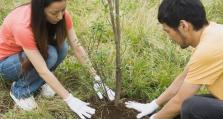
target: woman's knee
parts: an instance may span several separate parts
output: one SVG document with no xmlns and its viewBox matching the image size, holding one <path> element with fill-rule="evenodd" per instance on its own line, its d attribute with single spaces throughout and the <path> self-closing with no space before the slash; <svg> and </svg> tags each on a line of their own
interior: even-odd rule
<svg viewBox="0 0 223 119">
<path fill-rule="evenodd" d="M 58 57 L 60 58 L 58 59 L 64 59 L 68 53 L 69 46 L 68 46 L 67 42 L 64 42 L 60 49 Z"/>
<path fill-rule="evenodd" d="M 8 80 L 14 80 L 14 81 L 18 79 L 20 77 L 21 73 L 21 64 L 19 59 L 18 54 L 14 54 L 16 55 L 13 55 L 1 61 L 0 66 L 0 78 L 2 78 Z"/>
<path fill-rule="evenodd" d="M 52 46 L 53 45 L 49 45 L 48 48 L 48 57 L 46 62 L 48 67 L 49 68 L 53 67 L 56 63 L 58 58 L 58 53 L 56 47 Z"/>
</svg>

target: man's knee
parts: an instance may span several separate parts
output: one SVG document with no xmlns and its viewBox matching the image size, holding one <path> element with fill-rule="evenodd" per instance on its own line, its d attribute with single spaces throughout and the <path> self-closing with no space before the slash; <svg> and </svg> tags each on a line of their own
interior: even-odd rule
<svg viewBox="0 0 223 119">
<path fill-rule="evenodd" d="M 193 96 L 189 98 L 184 101 L 182 105 L 181 112 L 181 117 L 182 119 L 186 119 L 191 118 L 191 116 L 193 112 L 192 111 L 194 107 L 195 109 L 195 104 L 199 101 L 199 97 L 197 96 Z"/>
</svg>

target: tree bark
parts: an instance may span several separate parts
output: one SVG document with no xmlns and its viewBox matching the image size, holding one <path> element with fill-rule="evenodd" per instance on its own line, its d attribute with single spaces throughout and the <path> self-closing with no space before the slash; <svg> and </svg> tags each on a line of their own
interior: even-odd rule
<svg viewBox="0 0 223 119">
<path fill-rule="evenodd" d="M 115 16 L 113 12 L 114 9 L 113 4 L 111 0 L 108 0 L 108 5 L 109 5 L 111 21 L 114 35 L 116 48 L 116 89 L 115 94 L 116 92 L 115 99 L 115 105 L 117 106 L 119 102 L 121 93 L 122 82 L 121 69 L 121 56 L 120 52 L 121 48 L 120 43 L 121 39 L 120 22 L 119 4 L 119 0 L 115 0 Z"/>
<path fill-rule="evenodd" d="M 116 47 L 116 88 L 115 103 L 116 107 L 118 104 L 119 99 L 120 101 L 121 90 L 122 84 L 121 69 L 121 56 L 120 52 L 121 48 L 120 44 L 121 38 L 120 24 L 120 20 L 119 5 L 119 0 L 115 0 L 115 10 L 116 16 L 115 14 L 116 20 L 116 40 L 115 38 L 116 43 L 115 41 Z"/>
</svg>

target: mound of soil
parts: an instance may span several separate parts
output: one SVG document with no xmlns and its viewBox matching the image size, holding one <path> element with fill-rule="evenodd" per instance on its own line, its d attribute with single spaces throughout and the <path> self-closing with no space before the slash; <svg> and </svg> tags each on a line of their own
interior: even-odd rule
<svg viewBox="0 0 223 119">
<path fill-rule="evenodd" d="M 96 109 L 96 113 L 93 115 L 92 119 L 136 119 L 136 114 L 137 116 L 138 112 L 132 109 L 129 109 L 125 107 L 124 102 L 128 101 L 128 99 L 122 99 L 117 107 L 116 105 L 115 107 L 114 102 L 109 102 L 106 100 L 102 100 L 104 101 L 98 100 L 95 96 L 88 101 L 92 104 L 90 105 Z M 149 119 L 149 117 L 145 117 L 142 119 Z"/>
<path fill-rule="evenodd" d="M 103 105 L 95 108 L 98 108 L 96 109 L 96 113 L 93 117 L 92 119 L 134 119 L 136 118 L 136 114 L 138 114 L 133 110 L 132 110 L 125 108 L 123 104 L 118 105 L 117 107 L 115 106 L 113 105 L 115 104 L 106 104 L 108 105 Z"/>
</svg>

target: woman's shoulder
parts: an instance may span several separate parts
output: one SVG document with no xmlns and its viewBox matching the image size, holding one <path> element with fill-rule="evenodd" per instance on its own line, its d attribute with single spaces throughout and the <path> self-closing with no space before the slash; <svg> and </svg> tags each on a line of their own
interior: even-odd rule
<svg viewBox="0 0 223 119">
<path fill-rule="evenodd" d="M 9 23 L 14 25 L 19 24 L 27 25 L 29 26 L 31 22 L 31 8 L 30 4 L 26 4 L 28 5 L 23 5 L 18 7 L 11 11 L 8 15 L 4 20 L 4 22 Z"/>
</svg>

